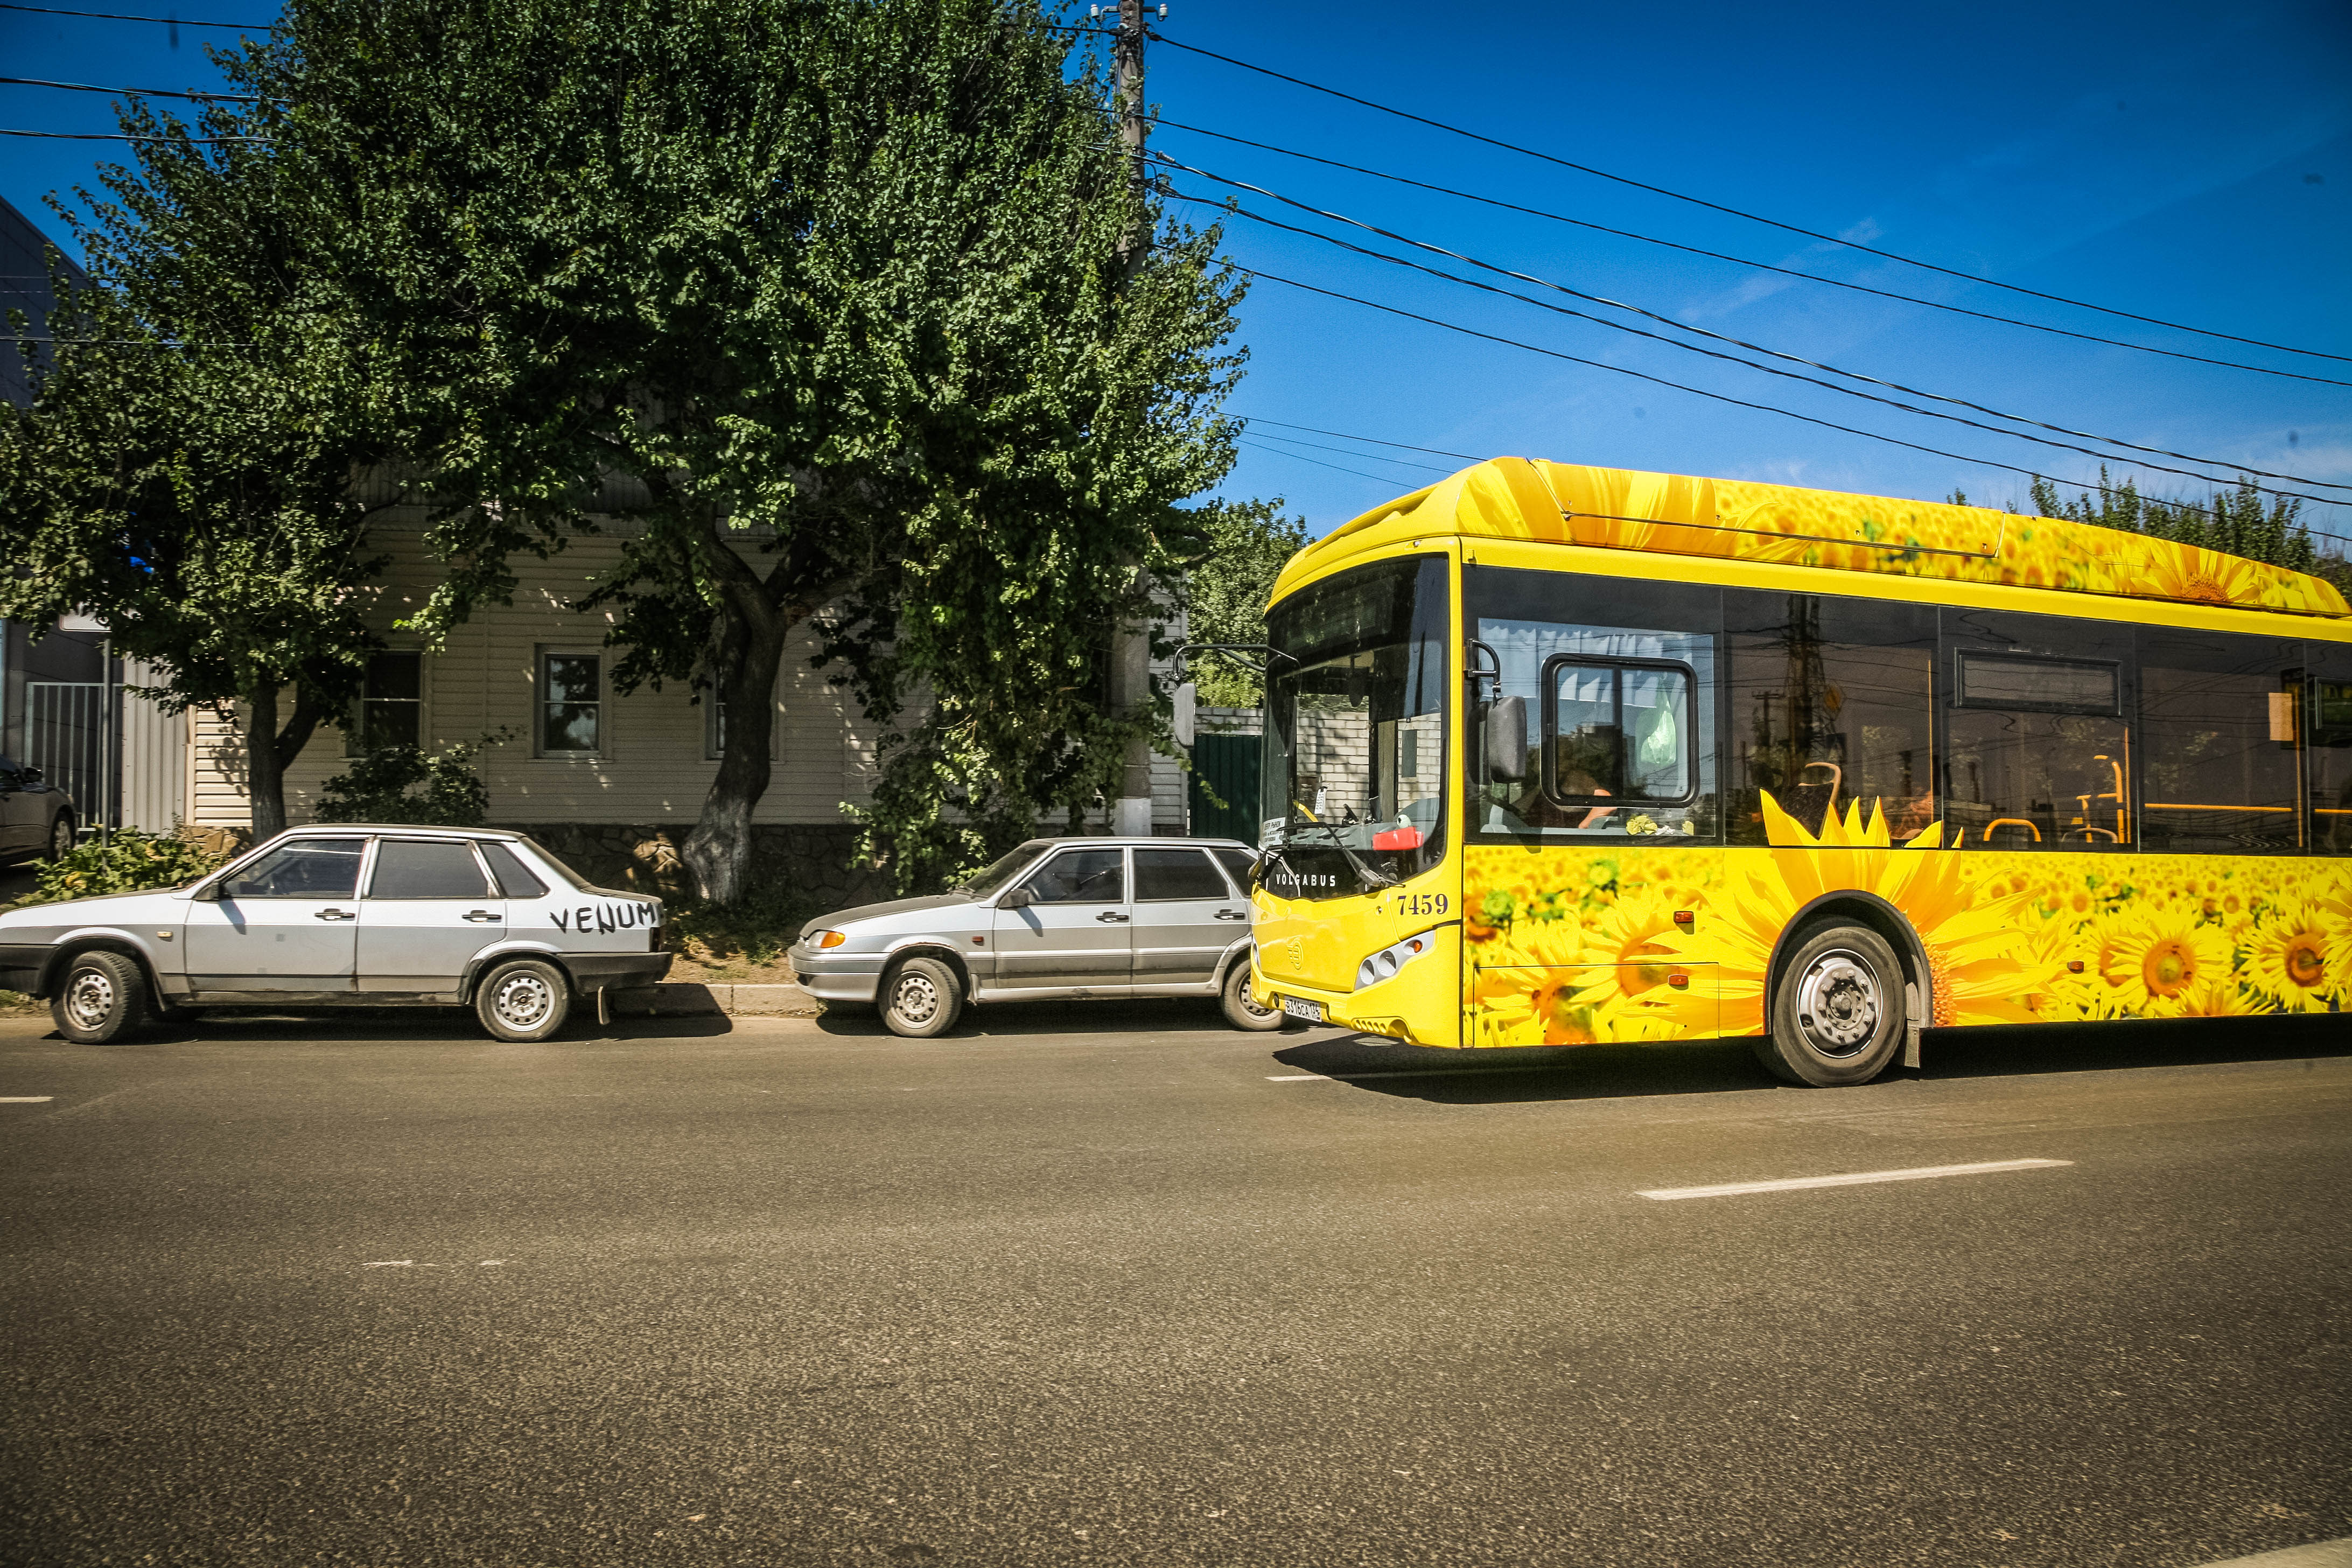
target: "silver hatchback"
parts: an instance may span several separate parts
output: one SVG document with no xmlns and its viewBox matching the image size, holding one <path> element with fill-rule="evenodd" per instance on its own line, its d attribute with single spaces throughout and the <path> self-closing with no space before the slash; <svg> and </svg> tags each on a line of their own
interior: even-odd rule
<svg viewBox="0 0 2352 1568">
<path fill-rule="evenodd" d="M 1031 840 L 950 893 L 855 908 L 808 923 L 788 953 L 799 984 L 813 996 L 832 1004 L 878 1005 L 887 1026 L 904 1037 L 929 1037 L 951 1027 L 967 1002 L 1141 996 L 1222 996 L 1227 1019 L 1248 1030 L 1279 1028 L 1283 1016 L 1257 1005 L 1250 996 L 1250 887 L 1255 851 L 1231 839 L 1088 838 Z"/>
</svg>

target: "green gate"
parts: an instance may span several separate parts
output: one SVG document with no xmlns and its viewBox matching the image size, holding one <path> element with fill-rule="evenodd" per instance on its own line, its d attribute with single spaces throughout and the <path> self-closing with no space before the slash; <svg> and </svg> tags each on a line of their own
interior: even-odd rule
<svg viewBox="0 0 2352 1568">
<path fill-rule="evenodd" d="M 1258 843 L 1261 737 L 1254 734 L 1235 734 L 1202 731 L 1196 737 L 1188 784 L 1192 836 L 1233 838 L 1252 846 Z"/>
</svg>

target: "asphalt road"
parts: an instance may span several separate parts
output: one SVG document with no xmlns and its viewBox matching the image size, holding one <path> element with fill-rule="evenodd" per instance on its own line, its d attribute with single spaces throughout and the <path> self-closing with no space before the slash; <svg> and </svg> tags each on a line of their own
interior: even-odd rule
<svg viewBox="0 0 2352 1568">
<path fill-rule="evenodd" d="M 131 1047 L 73 1047 L 34 1021 L 0 1023 L 0 1095 L 54 1098 L 0 1106 L 7 1395 L 0 1420 L 1 1557 L 10 1563 L 687 1564 L 2193 1564 L 2352 1533 L 2352 1031 L 2344 1018 L 1930 1039 L 1929 1070 L 1838 1092 L 1775 1087 L 1737 1046 L 1589 1049 L 1528 1068 L 1332 1037 L 1228 1033 L 1204 1006 L 1137 1004 L 992 1012 L 936 1043 L 799 1020 L 659 1020 L 536 1047 L 491 1045 L 446 1017 L 215 1023 Z M 2019 1159 L 2073 1163 L 1997 1173 L 1663 1202 L 1649 1189 Z"/>
</svg>

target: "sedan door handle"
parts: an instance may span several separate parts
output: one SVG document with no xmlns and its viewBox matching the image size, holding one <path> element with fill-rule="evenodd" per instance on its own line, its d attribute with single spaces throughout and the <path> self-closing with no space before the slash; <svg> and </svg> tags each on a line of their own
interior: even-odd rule
<svg viewBox="0 0 2352 1568">
<path fill-rule="evenodd" d="M 1125 913 L 1108 910 L 1097 914 L 1097 920 L 1101 922 L 1127 922 L 1130 918 Z"/>
<path fill-rule="evenodd" d="M 474 910 L 467 912 L 463 917 L 466 921 L 478 922 L 502 921 L 502 914 L 481 910 Z"/>
<path fill-rule="evenodd" d="M 356 918 L 356 912 L 331 908 L 314 911 L 315 917 L 322 920 L 334 921 L 351 920 Z"/>
<path fill-rule="evenodd" d="M 1247 920 L 1251 917 L 1245 912 L 1222 909 L 1215 912 L 1215 918 L 1229 920 Z"/>
</svg>

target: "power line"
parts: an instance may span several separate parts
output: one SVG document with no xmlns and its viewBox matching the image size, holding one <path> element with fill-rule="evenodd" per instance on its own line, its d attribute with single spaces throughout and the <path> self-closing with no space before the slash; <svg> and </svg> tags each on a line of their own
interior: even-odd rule
<svg viewBox="0 0 2352 1568">
<path fill-rule="evenodd" d="M 148 16 L 62 9 L 15 4 L 0 4 L 0 10 L 101 19 L 111 19 L 250 32 L 267 32 L 273 25 L 257 25 Z"/>
<path fill-rule="evenodd" d="M 2342 363 L 2352 363 L 2352 355 L 2333 354 L 2188 325 L 1988 279 L 1719 204 L 1500 140 L 1173 39 L 1151 31 L 1149 36 L 1156 41 L 1426 126 L 1597 177 L 1808 237 L 1981 285 L 2177 331 Z"/>
<path fill-rule="evenodd" d="M 1440 473 L 1451 473 L 1453 469 L 1434 465 L 1422 464 L 1412 460 L 1389 458 L 1380 454 L 1360 452 L 1349 448 L 1306 442 L 1296 437 L 1265 433 L 1259 439 L 1280 441 L 1318 450 L 1333 452 L 1363 459 L 1389 462 L 1395 465 Z"/>
<path fill-rule="evenodd" d="M 1181 131 L 1505 210 L 1805 281 L 2084 342 L 2224 368 L 2333 385 L 2347 384 L 2276 368 L 2258 366 L 2116 339 L 1976 310 L 1708 249 L 1275 145 L 1163 119 L 1155 119 L 1155 126 Z"/>
<path fill-rule="evenodd" d="M 1302 211 L 1367 231 L 1392 241 L 1454 259 L 1465 264 L 1588 301 L 1636 314 L 1669 328 L 1860 382 L 1974 410 L 1990 416 L 2136 452 L 2173 457 L 2210 467 L 2331 489 L 2352 489 L 2351 485 L 2255 468 L 2246 465 L 2147 446 L 2018 416 L 1963 399 L 1937 394 L 1841 368 L 1675 321 L 1653 311 L 1486 262 L 1446 247 L 1412 238 L 1347 216 L 1315 207 L 1265 188 L 1180 164 L 1161 154 L 1162 163 L 1264 195 Z M 2009 437 L 2105 458 L 2107 454 L 2016 431 L 2011 431 L 1932 409 L 1923 409 L 1865 393 L 1707 350 L 1658 333 L 1536 300 L 1508 290 L 1497 289 L 1292 225 L 1283 223 L 1234 205 L 1231 210 L 1253 221 L 1317 239 L 1351 252 L 1405 267 L 1466 286 L 1480 289 L 1690 352 L 1719 358 L 1853 396 Z M 2207 482 L 2218 482 L 2209 476 L 2147 463 L 2163 471 L 2178 473 Z"/>
<path fill-rule="evenodd" d="M 1244 274 L 1481 340 L 1622 375 L 1738 406 L 1774 414 L 1815 426 L 1949 459 L 2071 487 L 2083 483 L 2000 461 L 1956 453 L 1779 407 L 1689 385 L 1650 374 L 1550 349 L 1255 268 L 1235 266 Z M 2164 502 L 2168 507 L 2205 516 L 2215 516 L 2211 510 L 2183 502 Z M 2315 536 L 2352 543 L 2352 537 L 2297 525 Z M 2104 494 L 2115 493 L 2115 486 L 2093 486 Z M 2347 503 L 2329 500 L 2323 504 L 2342 505 Z"/>
<path fill-rule="evenodd" d="M 93 86 L 41 79 L 0 76 L 0 84 L 16 85 L 133 97 L 167 97 L 207 101 L 279 102 L 288 100 L 245 94 L 207 92 L 173 89 L 150 89 Z"/>
<path fill-rule="evenodd" d="M 1268 453 L 1369 479 L 1383 484 L 1393 485 L 1401 482 L 1393 477 L 1372 474 L 1276 447 L 1263 446 L 1244 437 L 1238 440 L 1238 444 Z"/>
<path fill-rule="evenodd" d="M 1304 430 L 1343 439 L 1458 458 L 1474 463 L 1485 460 L 1475 455 L 1390 441 L 1347 433 L 1274 420 L 1261 416 L 1237 416 L 1247 425 L 1272 425 L 1286 428 Z"/>
<path fill-rule="evenodd" d="M 0 135 L 47 139 L 99 140 L 136 142 L 185 142 L 203 144 L 236 143 L 267 143 L 274 142 L 275 138 L 247 136 L 186 137 L 112 133 L 74 133 L 0 128 Z"/>
</svg>

